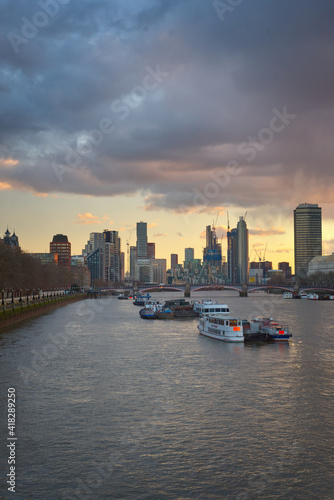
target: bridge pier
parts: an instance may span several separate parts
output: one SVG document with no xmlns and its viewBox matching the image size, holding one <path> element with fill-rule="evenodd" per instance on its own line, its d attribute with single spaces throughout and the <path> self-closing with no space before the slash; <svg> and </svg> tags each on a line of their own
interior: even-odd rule
<svg viewBox="0 0 334 500">
<path fill-rule="evenodd" d="M 242 297 L 247 297 L 248 295 L 248 289 L 247 284 L 244 283 L 242 286 L 242 290 L 239 292 L 239 296 Z"/>
<path fill-rule="evenodd" d="M 191 292 L 190 285 L 188 284 L 185 285 L 184 297 L 191 297 Z"/>
</svg>

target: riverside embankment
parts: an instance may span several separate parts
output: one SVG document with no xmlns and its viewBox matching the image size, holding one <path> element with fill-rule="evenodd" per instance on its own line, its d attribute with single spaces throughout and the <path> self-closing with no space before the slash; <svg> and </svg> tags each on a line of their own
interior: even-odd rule
<svg viewBox="0 0 334 500">
<path fill-rule="evenodd" d="M 87 298 L 87 293 L 72 293 L 74 294 L 35 299 L 35 300 L 12 303 L 0 306 L 0 329 L 9 326 L 19 323 L 24 320 L 36 317 L 47 313 L 62 306 Z"/>
</svg>

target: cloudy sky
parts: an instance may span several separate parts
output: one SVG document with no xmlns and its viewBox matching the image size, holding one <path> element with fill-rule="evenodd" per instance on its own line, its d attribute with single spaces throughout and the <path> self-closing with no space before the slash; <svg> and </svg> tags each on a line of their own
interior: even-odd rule
<svg viewBox="0 0 334 500">
<path fill-rule="evenodd" d="M 235 227 L 240 216 L 245 214 L 250 233 L 251 260 L 267 246 L 266 258 L 274 262 L 293 261 L 293 210 L 300 202 L 317 203 L 322 207 L 324 252 L 334 252 L 333 158 L 334 92 L 334 3 L 330 0 L 42 0 L 0 0 L 1 37 L 0 44 L 0 150 L 1 232 L 8 226 L 18 234 L 22 248 L 28 251 L 47 251 L 53 234 L 66 233 L 72 243 L 73 253 L 80 253 L 92 231 L 119 230 L 124 251 L 128 240 L 135 245 L 134 223 L 141 220 L 149 222 L 149 241 L 156 241 L 157 257 L 168 257 L 173 251 L 183 261 L 185 246 L 195 247 L 195 257 L 201 257 L 205 226 L 215 221 L 225 250 L 228 211 L 231 228 Z"/>
</svg>

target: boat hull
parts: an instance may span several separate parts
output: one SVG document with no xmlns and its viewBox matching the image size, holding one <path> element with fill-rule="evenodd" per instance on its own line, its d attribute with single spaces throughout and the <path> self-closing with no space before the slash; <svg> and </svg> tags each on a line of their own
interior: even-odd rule
<svg viewBox="0 0 334 500">
<path fill-rule="evenodd" d="M 237 343 L 244 342 L 243 328 L 240 321 L 236 319 L 225 319 L 214 317 L 204 317 L 199 320 L 198 329 L 200 334 L 209 338 L 225 342 L 230 342 Z"/>
<path fill-rule="evenodd" d="M 279 335 L 280 334 L 274 335 L 270 335 L 269 333 L 269 340 L 274 341 L 284 342 L 288 342 L 290 337 L 291 337 L 291 334 L 287 334 Z"/>
<path fill-rule="evenodd" d="M 157 319 L 155 313 L 151 314 L 147 313 L 144 313 L 140 314 L 141 318 L 144 319 Z"/>
<path fill-rule="evenodd" d="M 202 331 L 198 330 L 200 334 L 209 338 L 222 341 L 227 342 L 237 343 L 244 342 L 244 338 L 236 337 L 234 338 L 230 337 L 232 338 L 225 337 L 224 339 L 221 335 L 217 335 Z"/>
<path fill-rule="evenodd" d="M 156 313 L 156 318 L 162 320 L 174 319 L 174 315 L 173 313 L 169 313 L 160 312 Z"/>
</svg>

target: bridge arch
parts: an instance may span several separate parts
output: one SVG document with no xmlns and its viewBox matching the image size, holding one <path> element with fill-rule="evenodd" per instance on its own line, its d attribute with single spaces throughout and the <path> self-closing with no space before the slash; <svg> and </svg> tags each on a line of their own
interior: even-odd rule
<svg viewBox="0 0 334 500">
<path fill-rule="evenodd" d="M 289 287 L 281 285 L 264 285 L 262 286 L 257 286 L 252 288 L 248 288 L 248 292 L 254 292 L 258 290 L 269 290 L 274 289 L 288 291 L 290 292 L 293 291 L 293 287 Z"/>
<path fill-rule="evenodd" d="M 150 286 L 143 288 L 139 287 L 139 291 L 141 292 L 160 291 L 164 290 L 167 291 L 173 291 L 184 292 L 184 289 L 176 287 L 168 286 L 169 287 L 163 286 Z"/>
</svg>

